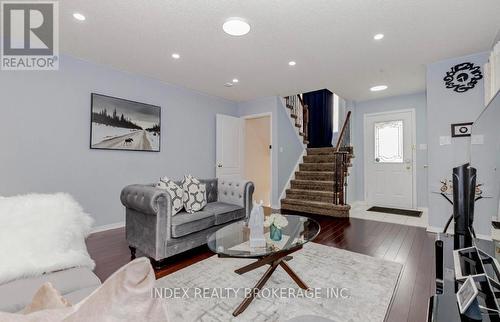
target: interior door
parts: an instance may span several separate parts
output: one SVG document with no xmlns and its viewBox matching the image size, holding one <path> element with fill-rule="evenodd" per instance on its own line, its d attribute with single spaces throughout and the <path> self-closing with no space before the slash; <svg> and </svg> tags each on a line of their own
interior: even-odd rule
<svg viewBox="0 0 500 322">
<path fill-rule="evenodd" d="M 396 112 L 373 114 L 366 114 L 365 119 L 365 187 L 366 199 L 370 204 L 412 209 L 416 207 L 414 197 L 414 149 L 415 145 L 414 130 L 414 115 L 412 110 Z"/>
<path fill-rule="evenodd" d="M 217 114 L 216 119 L 216 176 L 219 178 L 243 178 L 244 134 L 244 120 L 232 116 Z"/>
</svg>

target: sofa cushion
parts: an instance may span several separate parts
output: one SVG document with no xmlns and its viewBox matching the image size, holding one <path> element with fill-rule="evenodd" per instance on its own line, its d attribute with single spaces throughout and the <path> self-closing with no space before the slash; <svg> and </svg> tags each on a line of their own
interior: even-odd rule
<svg viewBox="0 0 500 322">
<path fill-rule="evenodd" d="M 203 230 L 210 227 L 214 226 L 215 222 L 215 218 L 214 213 L 203 210 L 195 213 L 188 213 L 183 211 L 178 214 L 172 218 L 172 228 L 171 233 L 172 237 L 176 238 L 180 237 L 196 232 Z"/>
<path fill-rule="evenodd" d="M 36 292 L 44 283 L 49 282 L 59 291 L 63 297 L 67 294 L 82 289 L 90 287 L 98 287 L 101 283 L 95 274 L 88 268 L 73 268 L 42 275 L 37 277 L 28 278 L 16 280 L 0 285 L 0 311 L 11 312 L 17 312 L 23 308 L 32 301 L 32 297 Z"/>
<path fill-rule="evenodd" d="M 245 217 L 245 209 L 239 206 L 222 202 L 213 202 L 206 205 L 204 211 L 210 212 L 214 213 L 215 217 L 215 225 L 226 223 L 234 220 L 241 219 Z"/>
<path fill-rule="evenodd" d="M 206 190 L 206 185 L 202 183 L 191 175 L 188 175 L 183 178 L 182 185 L 184 191 L 183 198 L 184 208 L 186 212 L 190 213 L 194 213 L 201 210 L 205 207 L 207 203 Z"/>
<path fill-rule="evenodd" d="M 167 177 L 162 177 L 158 183 L 157 183 L 156 187 L 167 191 L 171 198 L 171 202 L 172 216 L 176 215 L 176 214 L 182 210 L 183 206 L 183 202 L 184 192 L 182 187 L 178 185 Z"/>
</svg>

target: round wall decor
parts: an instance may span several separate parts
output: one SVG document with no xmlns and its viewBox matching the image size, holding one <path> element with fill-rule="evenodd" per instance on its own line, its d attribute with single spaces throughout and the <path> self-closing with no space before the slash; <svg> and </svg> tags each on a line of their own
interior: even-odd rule
<svg viewBox="0 0 500 322">
<path fill-rule="evenodd" d="M 445 81 L 446 88 L 453 89 L 455 92 L 462 93 L 474 88 L 478 81 L 483 78 L 480 68 L 480 66 L 475 66 L 473 63 L 467 62 L 453 66 L 446 74 L 443 80 Z"/>
</svg>

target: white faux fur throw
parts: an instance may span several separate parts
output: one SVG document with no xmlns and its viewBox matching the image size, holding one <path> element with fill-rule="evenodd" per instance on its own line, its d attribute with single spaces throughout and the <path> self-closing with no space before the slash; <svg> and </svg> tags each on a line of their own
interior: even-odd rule
<svg viewBox="0 0 500 322">
<path fill-rule="evenodd" d="M 87 252 L 85 241 L 85 237 L 89 234 L 93 220 L 69 194 L 58 193 L 56 194 L 33 194 L 10 197 L 0 198 L 0 255 L 2 259 L 0 265 L 0 285 L 18 278 L 38 276 L 44 273 L 75 267 L 88 267 L 93 270 L 95 264 Z"/>
</svg>

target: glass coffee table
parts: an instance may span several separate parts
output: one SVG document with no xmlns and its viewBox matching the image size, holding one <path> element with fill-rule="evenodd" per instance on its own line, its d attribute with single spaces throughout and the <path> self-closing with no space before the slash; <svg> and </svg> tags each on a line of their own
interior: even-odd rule
<svg viewBox="0 0 500 322">
<path fill-rule="evenodd" d="M 208 239 L 208 245 L 210 249 L 220 257 L 239 258 L 254 258 L 256 261 L 238 269 L 234 272 L 240 275 L 266 265 L 270 266 L 254 287 L 251 294 L 235 309 L 232 316 L 237 316 L 247 308 L 279 265 L 280 265 L 296 283 L 303 289 L 308 289 L 308 287 L 292 269 L 287 262 L 294 258 L 289 255 L 301 249 L 304 244 L 314 239 L 318 234 L 320 230 L 320 226 L 318 222 L 308 217 L 292 215 L 283 215 L 288 221 L 288 225 L 282 229 L 282 239 L 279 241 L 274 241 L 270 239 L 269 228 L 264 228 L 264 234 L 266 238 L 266 246 L 259 248 L 251 248 L 249 240 L 250 234 L 250 230 L 247 226 L 246 221 L 239 221 L 224 227 L 213 233 Z"/>
</svg>

